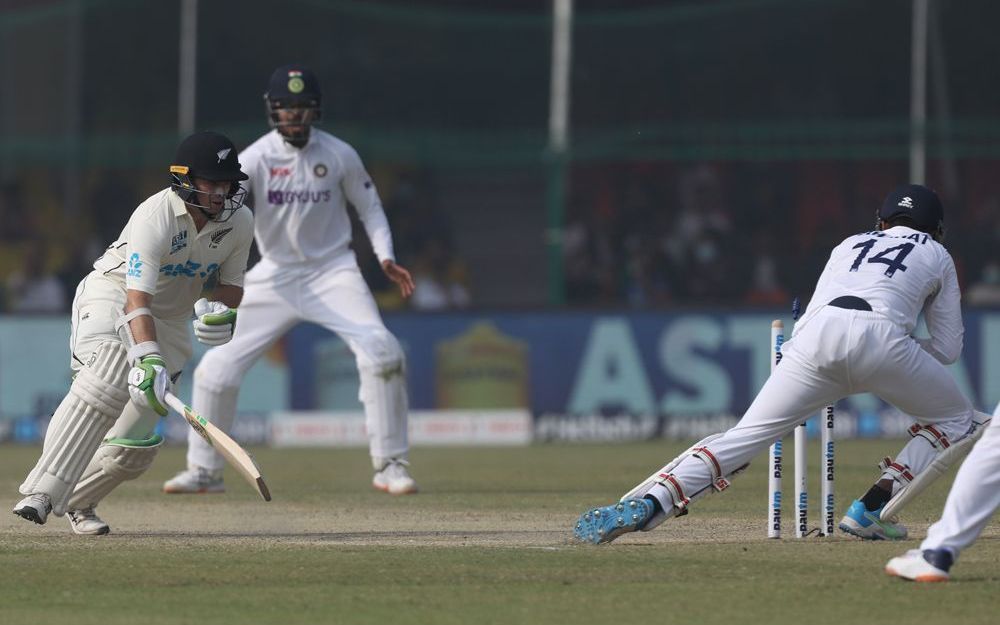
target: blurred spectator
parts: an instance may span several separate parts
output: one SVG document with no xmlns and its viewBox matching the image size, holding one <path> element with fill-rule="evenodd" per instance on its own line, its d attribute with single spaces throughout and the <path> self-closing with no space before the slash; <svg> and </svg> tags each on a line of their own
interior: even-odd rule
<svg viewBox="0 0 1000 625">
<path fill-rule="evenodd" d="M 410 303 L 415 310 L 434 311 L 468 308 L 470 301 L 470 296 L 466 285 L 467 271 L 462 263 L 455 258 L 438 240 L 430 240 L 413 264 L 413 276 L 416 286 Z"/>
<path fill-rule="evenodd" d="M 22 267 L 16 270 L 8 277 L 6 285 L 6 294 L 8 302 L 8 310 L 15 313 L 52 313 L 65 312 L 68 307 L 63 287 L 58 278 L 45 270 L 46 254 L 46 243 L 41 239 L 32 239 L 25 249 Z"/>
<path fill-rule="evenodd" d="M 967 289 L 964 300 L 967 304 L 975 306 L 1000 306 L 1000 263 L 995 260 L 990 260 L 983 269 L 979 280 Z"/>
<path fill-rule="evenodd" d="M 27 238 L 31 232 L 30 214 L 23 198 L 23 185 L 12 179 L 0 185 L 0 241 L 17 243 Z"/>
<path fill-rule="evenodd" d="M 791 301 L 789 294 L 782 286 L 779 276 L 779 262 L 774 252 L 776 245 L 773 236 L 767 231 L 756 233 L 754 237 L 752 282 L 744 300 L 746 304 L 754 306 L 785 306 Z"/>
</svg>

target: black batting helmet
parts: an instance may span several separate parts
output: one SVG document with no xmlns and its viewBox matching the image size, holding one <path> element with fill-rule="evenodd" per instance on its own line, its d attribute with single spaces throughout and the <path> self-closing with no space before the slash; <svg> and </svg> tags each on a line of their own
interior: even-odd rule
<svg viewBox="0 0 1000 625">
<path fill-rule="evenodd" d="M 171 176 L 171 186 L 183 201 L 199 208 L 215 221 L 225 221 L 242 205 L 245 194 L 239 183 L 249 178 L 241 169 L 235 146 L 225 135 L 210 131 L 205 131 L 192 134 L 183 140 L 177 149 L 174 160 L 169 169 Z M 210 213 L 211 207 L 207 200 L 202 204 L 200 195 L 209 195 L 195 187 L 193 178 L 231 183 L 223 210 L 216 214 Z"/>
</svg>

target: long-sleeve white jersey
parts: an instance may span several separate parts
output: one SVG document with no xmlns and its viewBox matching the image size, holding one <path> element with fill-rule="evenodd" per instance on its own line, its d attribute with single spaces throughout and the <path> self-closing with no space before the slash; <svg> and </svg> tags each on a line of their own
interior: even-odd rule
<svg viewBox="0 0 1000 625">
<path fill-rule="evenodd" d="M 326 266 L 357 263 L 351 248 L 351 228 L 345 203 L 350 202 L 356 209 L 380 262 L 394 257 L 390 229 L 376 189 L 357 152 L 348 143 L 313 127 L 307 144 L 300 149 L 289 145 L 275 129 L 265 135 L 241 152 L 239 160 L 249 179 L 245 184 L 250 192 L 255 219 L 255 233 L 258 249 L 262 257 L 279 265 L 308 263 Z"/>
<path fill-rule="evenodd" d="M 839 296 L 855 296 L 866 300 L 875 312 L 899 324 L 905 333 L 913 333 L 920 312 L 924 313 L 930 339 L 920 341 L 922 347 L 939 361 L 948 364 L 956 360 L 962 351 L 964 329 L 960 303 L 960 291 L 953 259 L 944 247 L 927 234 L 904 226 L 896 226 L 887 230 L 862 233 L 848 237 L 834 249 L 818 281 L 806 313 L 795 328 L 796 334 L 820 308 Z"/>
<path fill-rule="evenodd" d="M 94 270 L 124 289 L 139 290 L 153 295 L 150 308 L 154 317 L 167 320 L 191 318 L 193 303 L 200 297 L 206 280 L 217 270 L 220 284 L 242 286 L 253 232 L 253 216 L 247 207 L 241 207 L 225 222 L 210 221 L 198 232 L 185 204 L 172 189 L 168 188 L 153 195 L 136 208 L 118 238 L 94 264 Z"/>
</svg>

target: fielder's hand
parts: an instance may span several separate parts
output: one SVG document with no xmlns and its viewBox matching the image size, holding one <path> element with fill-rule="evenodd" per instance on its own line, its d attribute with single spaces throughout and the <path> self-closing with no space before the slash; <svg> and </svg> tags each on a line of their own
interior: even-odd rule
<svg viewBox="0 0 1000 625">
<path fill-rule="evenodd" d="M 161 416 L 166 416 L 168 411 L 166 406 L 165 395 L 170 388 L 170 380 L 165 367 L 165 362 L 159 354 L 153 354 L 142 357 L 139 361 L 130 371 L 128 375 L 128 389 L 131 399 L 139 406 L 151 408 Z"/>
<path fill-rule="evenodd" d="M 237 315 L 237 311 L 228 307 L 222 303 L 201 298 L 194 305 L 194 312 L 196 317 L 193 321 L 194 333 L 198 341 L 204 344 L 213 346 L 225 344 L 231 340 L 233 333 Z"/>
<path fill-rule="evenodd" d="M 415 286 L 414 282 L 409 271 L 400 265 L 396 264 L 393 260 L 387 259 L 382 262 L 382 269 L 386 276 L 393 282 L 397 284 L 403 297 L 408 298 L 413 294 Z"/>
</svg>

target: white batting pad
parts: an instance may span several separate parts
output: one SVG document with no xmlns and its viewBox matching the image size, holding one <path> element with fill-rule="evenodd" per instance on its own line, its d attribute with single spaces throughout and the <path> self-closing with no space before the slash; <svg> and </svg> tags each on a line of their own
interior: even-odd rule
<svg viewBox="0 0 1000 625">
<path fill-rule="evenodd" d="M 69 500 L 67 509 L 76 510 L 94 507 L 124 481 L 135 479 L 145 472 L 151 465 L 163 440 L 159 435 L 154 435 L 148 439 L 142 440 L 120 439 L 109 439 L 102 444 L 83 473 Z"/>
<path fill-rule="evenodd" d="M 126 388 L 126 377 L 129 366 L 125 350 L 121 343 L 109 341 L 100 344 L 87 364 L 77 374 L 68 393 L 56 410 L 49 424 L 41 458 L 19 489 L 22 494 L 45 493 L 52 498 L 53 512 L 58 516 L 64 514 L 72 490 L 103 439 L 121 413 L 129 398 Z"/>
</svg>

